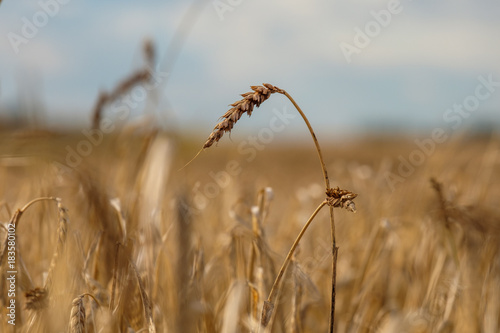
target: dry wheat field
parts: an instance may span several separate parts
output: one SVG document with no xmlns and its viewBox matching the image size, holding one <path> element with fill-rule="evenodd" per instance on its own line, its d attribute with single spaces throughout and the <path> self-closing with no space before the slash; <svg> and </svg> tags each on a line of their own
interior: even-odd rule
<svg viewBox="0 0 500 333">
<path fill-rule="evenodd" d="M 426 1 L 316 2 L 187 1 L 113 2 L 46 0 L 2 2 L 2 15 L 0 123 L 0 333 L 219 333 L 500 333 L 500 131 L 497 120 L 499 78 L 497 37 L 499 27 L 494 5 Z M 262 76 L 274 83 L 249 82 L 249 89 L 231 101 L 228 108 L 218 104 L 231 89 Z M 205 121 L 216 110 L 221 117 L 209 125 Z M 437 118 L 445 128 L 430 128 Z M 279 110 L 268 99 L 287 106 Z"/>
<path fill-rule="evenodd" d="M 400 137 L 368 137 L 346 142 L 320 141 L 331 188 L 348 189 L 353 196 L 334 199 L 326 190 L 313 140 L 291 146 L 284 143 L 269 144 L 250 161 L 236 150 L 237 143 L 224 140 L 206 150 L 182 169 L 204 142 L 163 132 L 147 122 L 126 126 L 110 135 L 94 136 L 99 141 L 86 156 L 68 156 L 68 147 L 85 151 L 85 136 L 80 133 L 61 133 L 23 129 L 2 131 L 0 148 L 1 220 L 1 332 L 327 332 L 331 323 L 332 251 L 331 224 L 328 208 L 319 211 L 291 255 L 271 298 L 270 292 L 290 248 L 307 220 L 322 201 L 332 209 L 336 228 L 335 332 L 498 332 L 500 325 L 500 209 L 500 138 L 496 135 L 458 135 L 439 145 L 409 175 L 401 176 L 399 155 L 405 157 L 417 147 L 411 140 Z"/>
</svg>

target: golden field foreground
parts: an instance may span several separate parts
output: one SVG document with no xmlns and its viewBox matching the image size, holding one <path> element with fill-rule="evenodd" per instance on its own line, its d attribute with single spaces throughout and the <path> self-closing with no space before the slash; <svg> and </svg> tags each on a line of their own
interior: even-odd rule
<svg viewBox="0 0 500 333">
<path fill-rule="evenodd" d="M 4 131 L 0 139 L 0 182 L 2 190 L 0 201 L 2 260 L 0 332 L 41 332 L 257 332 L 261 309 L 280 267 L 298 232 L 325 196 L 321 170 L 312 141 L 287 146 L 282 142 L 271 142 L 261 149 L 238 149 L 238 140 L 224 142 L 205 151 L 180 171 L 202 145 L 203 140 L 195 142 L 142 128 L 130 128 L 106 137 L 27 131 Z M 439 144 L 423 137 L 419 144 L 401 137 L 367 138 L 345 142 L 321 142 L 331 185 L 357 193 L 355 214 L 341 208 L 334 208 L 338 251 L 335 327 L 337 332 L 498 332 L 500 328 L 500 137 L 491 134 L 477 137 L 458 136 Z M 300 242 L 279 289 L 279 299 L 267 330 L 274 332 L 327 332 L 329 323 L 332 252 L 328 211 L 321 210 Z"/>
</svg>

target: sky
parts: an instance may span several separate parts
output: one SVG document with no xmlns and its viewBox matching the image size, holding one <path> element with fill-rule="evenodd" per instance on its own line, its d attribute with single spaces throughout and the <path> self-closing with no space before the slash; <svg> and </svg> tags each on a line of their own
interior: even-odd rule
<svg viewBox="0 0 500 333">
<path fill-rule="evenodd" d="M 500 1 L 429 0 L 315 1 L 208 0 L 182 1 L 5 0 L 0 5 L 0 119 L 7 117 L 16 105 L 24 103 L 43 115 L 48 127 L 67 125 L 89 127 L 93 107 L 100 91 L 108 91 L 129 74 L 142 66 L 141 47 L 145 39 L 151 39 L 156 47 L 160 73 L 165 73 L 165 79 L 157 91 L 158 103 L 155 116 L 163 126 L 184 130 L 191 128 L 210 131 L 221 115 L 252 85 L 270 83 L 288 91 L 303 109 L 318 132 L 328 134 L 362 133 L 376 130 L 429 131 L 437 127 L 448 127 L 462 129 L 477 123 L 500 125 L 500 42 Z M 275 110 L 291 113 L 293 106 L 282 96 L 274 96 L 252 115 L 253 120 L 243 119 L 237 126 L 247 130 L 268 124 Z M 288 134 L 304 128 L 299 119 L 293 119 Z M 132 111 L 132 117 L 139 117 L 142 110 Z"/>
</svg>

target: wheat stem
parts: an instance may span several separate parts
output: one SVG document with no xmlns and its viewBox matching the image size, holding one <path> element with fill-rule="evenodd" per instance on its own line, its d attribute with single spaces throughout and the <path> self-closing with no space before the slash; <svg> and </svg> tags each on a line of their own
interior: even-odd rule
<svg viewBox="0 0 500 333">
<path fill-rule="evenodd" d="M 334 215 L 332 206 L 329 207 L 330 221 L 331 230 L 332 248 L 332 270 L 331 293 L 331 304 L 330 311 L 329 328 L 329 332 L 332 333 L 334 326 L 335 303 L 336 293 L 336 272 L 338 249 L 336 245 L 336 237 Z M 330 188 L 330 184 L 328 175 L 326 167 L 320 146 L 313 129 L 308 120 L 306 116 L 298 105 L 292 97 L 286 91 L 282 90 L 282 94 L 286 96 L 295 107 L 303 119 L 307 126 L 314 142 L 317 151 L 321 166 L 323 174 L 326 190 L 327 192 Z"/>
<path fill-rule="evenodd" d="M 264 305 L 264 308 L 262 313 L 261 322 L 262 326 L 266 327 L 271 317 L 272 312 L 274 308 L 274 300 L 276 296 L 277 291 L 285 271 L 292 257 L 292 256 L 302 237 L 309 226 L 320 210 L 328 203 L 325 199 L 316 209 L 310 217 L 296 238 L 285 259 L 275 280 L 272 287 L 269 295 Z"/>
<path fill-rule="evenodd" d="M 292 97 L 285 90 L 281 90 L 280 94 L 281 93 L 286 96 L 295 107 L 303 119 L 306 124 L 314 142 L 318 155 L 320 161 L 323 174 L 325 183 L 326 190 L 330 188 L 329 178 L 327 172 L 321 149 L 319 143 L 317 139 L 314 131 L 308 119 L 301 109 Z"/>
<path fill-rule="evenodd" d="M 117 241 L 115 248 L 114 264 L 113 269 L 112 284 L 111 297 L 109 306 L 109 310 L 112 311 L 114 310 L 114 303 L 116 287 L 117 279 L 118 262 L 119 250 L 121 243 Z"/>
</svg>

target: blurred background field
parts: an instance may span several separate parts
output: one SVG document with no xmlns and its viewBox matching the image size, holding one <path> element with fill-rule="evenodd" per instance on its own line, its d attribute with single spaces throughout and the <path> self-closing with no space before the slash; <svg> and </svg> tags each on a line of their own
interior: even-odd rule
<svg viewBox="0 0 500 333">
<path fill-rule="evenodd" d="M 140 126 L 126 126 L 117 134 L 106 136 L 77 167 L 64 169 L 67 146 L 74 147 L 87 138 L 80 134 L 25 130 L 3 131 L 1 152 L 2 220 L 7 222 L 15 210 L 34 198 L 51 196 L 60 197 L 69 218 L 65 245 L 55 268 L 52 287 L 45 306 L 26 308 L 26 292 L 42 286 L 57 242 L 58 214 L 53 203 L 35 203 L 20 219 L 16 233 L 18 245 L 18 295 L 17 329 L 24 331 L 65 331 L 69 325 L 72 299 L 84 293 L 92 293 L 101 305 L 85 301 L 87 330 L 100 332 L 139 331 L 148 327 L 136 278 L 126 256 L 136 264 L 151 306 L 156 331 L 192 332 L 252 331 L 256 318 L 252 310 L 251 287 L 256 289 L 259 306 L 266 297 L 277 270 L 296 235 L 309 215 L 324 198 L 321 174 L 312 143 L 291 146 L 281 143 L 269 144 L 249 163 L 237 150 L 238 142 L 225 141 L 205 151 L 187 167 L 179 170 L 197 151 L 200 143 L 195 140 L 157 131 L 145 122 Z M 498 206 L 500 165 L 498 136 L 492 135 L 457 137 L 437 147 L 434 153 L 409 176 L 391 190 L 386 177 L 388 171 L 397 174 L 398 159 L 415 149 L 415 144 L 400 137 L 364 138 L 341 143 L 323 142 L 325 157 L 332 183 L 358 193 L 356 214 L 335 208 L 337 228 L 338 261 L 337 332 L 497 332 L 499 325 L 500 302 L 497 297 L 500 291 L 499 250 L 500 231 Z M 286 274 L 273 327 L 274 332 L 302 332 L 325 331 L 328 325 L 329 289 L 331 266 L 329 223 L 327 212 L 321 212 L 299 245 L 299 251 Z M 253 277 L 249 276 L 251 246 L 261 241 L 259 254 L 253 264 Z M 222 176 L 230 163 L 237 162 L 242 172 L 228 178 Z M 432 176 L 442 183 L 444 207 L 430 182 Z M 262 218 L 262 234 L 258 238 L 252 230 L 252 216 Z M 110 310 L 114 266 L 117 270 L 115 306 Z M 124 244 L 115 265 L 116 241 Z M 458 266 L 454 259 L 450 238 L 457 248 Z M 7 332 L 12 328 L 3 320 L 2 329 Z"/>
</svg>

